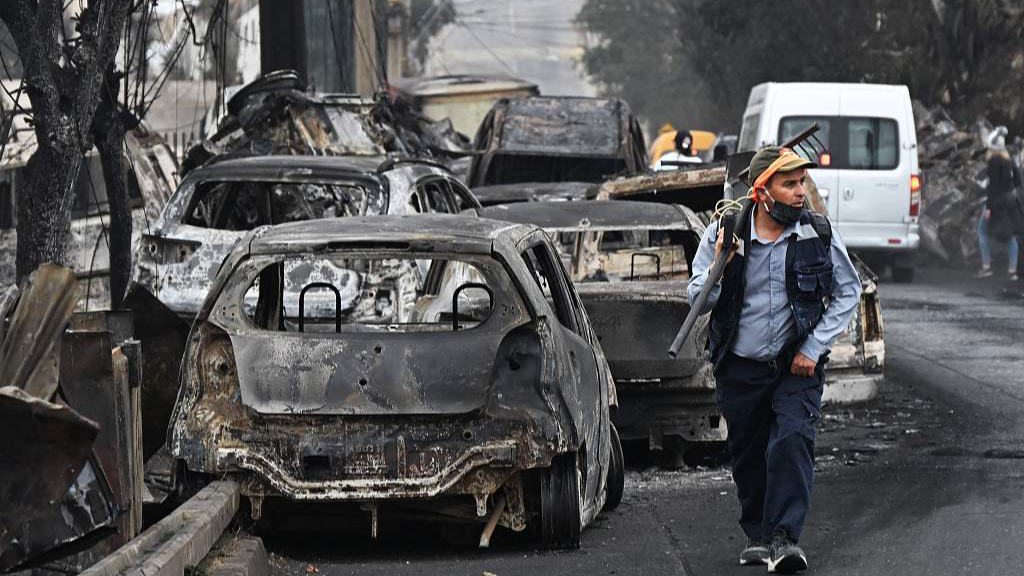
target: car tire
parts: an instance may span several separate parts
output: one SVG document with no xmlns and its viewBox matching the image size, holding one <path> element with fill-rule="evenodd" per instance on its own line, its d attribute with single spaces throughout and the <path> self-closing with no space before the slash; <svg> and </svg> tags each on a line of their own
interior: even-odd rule
<svg viewBox="0 0 1024 576">
<path fill-rule="evenodd" d="M 912 267 L 892 266 L 891 270 L 893 281 L 897 283 L 908 283 L 913 282 L 915 274 L 915 269 Z"/>
<path fill-rule="evenodd" d="M 625 469 L 624 468 L 624 455 L 619 435 L 614 424 L 610 424 L 610 430 L 611 450 L 609 468 L 606 483 L 606 498 L 604 506 L 604 510 L 613 510 L 618 507 L 622 500 L 624 492 Z"/>
<path fill-rule="evenodd" d="M 554 456 L 550 467 L 544 470 L 541 480 L 541 508 L 540 512 L 541 538 L 543 546 L 550 549 L 578 549 L 581 543 L 582 523 L 581 511 L 582 507 L 581 476 L 578 464 L 579 459 L 576 452 Z"/>
</svg>

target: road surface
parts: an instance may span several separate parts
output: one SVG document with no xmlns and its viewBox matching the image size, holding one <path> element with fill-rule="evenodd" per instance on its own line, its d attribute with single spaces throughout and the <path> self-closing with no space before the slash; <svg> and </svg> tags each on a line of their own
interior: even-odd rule
<svg viewBox="0 0 1024 576">
<path fill-rule="evenodd" d="M 811 560 L 809 574 L 991 575 L 1021 573 L 1021 536 L 1024 532 L 1024 283 L 966 279 L 964 272 L 936 270 L 923 272 L 914 285 L 881 285 L 887 346 L 886 381 L 878 400 L 852 407 L 827 407 L 819 431 L 818 472 L 811 514 L 802 542 Z M 759 570 L 737 566 L 743 536 L 735 522 L 738 511 L 727 467 L 668 472 L 647 468 L 635 457 L 623 504 L 585 532 L 581 551 L 537 552 L 510 533 L 498 531 L 488 552 L 450 544 L 432 524 L 385 523 L 381 540 L 371 543 L 363 526 L 323 517 L 300 518 L 263 534 L 276 574 L 460 574 L 629 575 L 633 574 L 748 575 Z"/>
</svg>

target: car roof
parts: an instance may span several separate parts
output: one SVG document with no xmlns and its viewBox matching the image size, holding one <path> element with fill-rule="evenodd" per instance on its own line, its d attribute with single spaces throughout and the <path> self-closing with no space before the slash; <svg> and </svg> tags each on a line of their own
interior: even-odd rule
<svg viewBox="0 0 1024 576">
<path fill-rule="evenodd" d="M 385 159 L 380 156 L 318 156 L 296 155 L 263 155 L 232 158 L 217 161 L 198 168 L 189 174 L 190 179 L 196 178 L 202 180 L 230 179 L 255 180 L 286 177 L 290 178 L 315 177 L 325 178 L 372 174 Z"/>
<path fill-rule="evenodd" d="M 525 182 L 510 184 L 499 184 L 475 187 L 471 190 L 483 205 L 491 205 L 518 202 L 555 200 L 576 200 L 590 198 L 596 196 L 599 185 L 588 182 Z"/>
<path fill-rule="evenodd" d="M 689 230 L 693 229 L 682 207 L 674 205 L 648 202 L 609 200 L 582 200 L 570 202 L 537 202 L 497 205 L 484 208 L 478 211 L 482 217 L 524 224 L 533 224 L 549 231 L 610 230 L 637 229 L 668 229 Z"/>
<path fill-rule="evenodd" d="M 285 179 L 296 180 L 328 179 L 350 177 L 356 175 L 374 175 L 387 162 L 386 172 L 401 170 L 451 171 L 432 161 L 413 158 L 388 159 L 381 156 L 319 156 L 297 155 L 260 155 L 224 159 L 202 166 L 189 174 L 189 179 L 208 180 L 228 179 L 239 180 Z"/>
<path fill-rule="evenodd" d="M 347 245 L 366 249 L 393 248 L 397 245 L 407 245 L 414 250 L 446 250 L 459 253 L 490 254 L 494 240 L 504 234 L 521 235 L 527 233 L 532 227 L 481 218 L 471 214 L 456 215 L 446 214 L 415 214 L 407 215 L 359 216 L 304 221 L 265 227 L 255 234 L 249 246 L 249 254 L 301 253 L 333 247 L 343 248 Z"/>
</svg>

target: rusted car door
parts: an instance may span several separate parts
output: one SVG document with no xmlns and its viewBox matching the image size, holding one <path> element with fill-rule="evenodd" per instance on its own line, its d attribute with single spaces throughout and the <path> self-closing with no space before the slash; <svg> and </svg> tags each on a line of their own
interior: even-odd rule
<svg viewBox="0 0 1024 576">
<path fill-rule="evenodd" d="M 552 335 L 557 347 L 567 350 L 568 362 L 559 362 L 559 369 L 563 395 L 567 402 L 583 450 L 584 460 L 581 466 L 585 479 L 585 493 L 589 502 L 599 493 L 608 464 L 607 427 L 607 407 L 608 399 L 606 375 L 600 367 L 592 339 L 593 335 L 586 322 L 581 320 L 585 315 L 554 250 L 542 232 L 528 236 L 520 245 L 521 256 L 540 290 L 544 295 L 548 308 L 549 317 L 558 320 L 550 324 L 553 328 Z"/>
</svg>

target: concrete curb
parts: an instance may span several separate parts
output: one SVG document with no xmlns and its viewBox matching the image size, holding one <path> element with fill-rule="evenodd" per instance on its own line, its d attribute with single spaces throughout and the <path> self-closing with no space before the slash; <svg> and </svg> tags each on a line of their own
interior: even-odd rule
<svg viewBox="0 0 1024 576">
<path fill-rule="evenodd" d="M 199 573 L 209 576 L 270 576 L 271 571 L 269 561 L 261 539 L 254 536 L 225 534 L 216 544 L 211 552 L 199 565 Z"/>
<path fill-rule="evenodd" d="M 230 523 L 239 507 L 240 494 L 238 484 L 230 481 L 218 481 L 210 484 L 165 518 L 119 549 L 82 573 L 82 576 L 181 576 L 186 567 L 199 564 Z"/>
<path fill-rule="evenodd" d="M 834 379 L 826 377 L 822 399 L 822 403 L 843 404 L 849 404 L 868 401 L 876 397 L 883 375 L 879 374 L 856 376 L 840 376 Z"/>
</svg>

